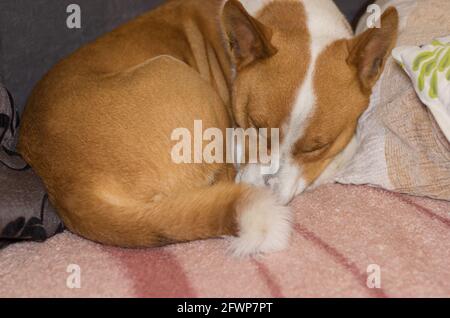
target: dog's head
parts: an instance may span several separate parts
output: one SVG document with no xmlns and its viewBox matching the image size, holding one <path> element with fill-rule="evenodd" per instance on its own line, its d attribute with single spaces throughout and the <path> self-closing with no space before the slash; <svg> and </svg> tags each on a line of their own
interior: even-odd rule
<svg viewBox="0 0 450 318">
<path fill-rule="evenodd" d="M 382 72 L 386 60 L 396 41 L 398 26 L 398 15 L 395 9 L 389 8 L 381 18 L 381 28 L 371 29 L 354 38 L 350 27 L 331 0 L 318 0 L 310 1 L 290 0 L 242 1 L 230 0 L 224 6 L 222 20 L 230 45 L 230 50 L 236 69 L 233 91 L 233 112 L 236 123 L 243 128 L 278 128 L 280 132 L 280 145 L 279 149 L 280 169 L 273 175 L 263 175 L 259 165 L 249 164 L 242 168 L 238 177 L 240 181 L 260 185 L 270 185 L 285 203 L 332 171 L 349 151 L 356 130 L 358 119 L 368 106 L 372 89 Z"/>
</svg>

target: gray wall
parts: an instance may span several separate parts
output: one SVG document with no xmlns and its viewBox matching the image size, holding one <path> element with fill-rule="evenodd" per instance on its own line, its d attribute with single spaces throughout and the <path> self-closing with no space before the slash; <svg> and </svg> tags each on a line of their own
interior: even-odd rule
<svg viewBox="0 0 450 318">
<path fill-rule="evenodd" d="M 22 109 L 31 90 L 37 81 L 60 59 L 72 52 L 82 44 L 92 40 L 142 12 L 160 4 L 164 0 L 0 0 L 0 79 L 11 92 L 18 109 Z M 82 29 L 67 29 L 66 24 L 66 7 L 72 3 L 78 3 L 82 10 Z M 355 16 L 368 1 L 364 0 L 335 0 L 351 22 Z"/>
<path fill-rule="evenodd" d="M 92 40 L 142 12 L 153 7 L 163 0 L 0 0 L 0 79 L 11 92 L 15 100 L 16 107 L 22 109 L 27 97 L 35 84 L 48 70 L 52 66 L 59 60 L 72 52 L 82 44 Z M 82 29 L 68 29 L 66 25 L 67 14 L 66 9 L 71 2 L 80 5 L 82 12 Z"/>
<path fill-rule="evenodd" d="M 334 0 L 334 1 L 340 8 L 346 16 L 347 18 L 352 24 L 355 28 L 357 22 L 359 18 L 367 7 L 370 4 L 374 2 L 374 0 Z"/>
</svg>

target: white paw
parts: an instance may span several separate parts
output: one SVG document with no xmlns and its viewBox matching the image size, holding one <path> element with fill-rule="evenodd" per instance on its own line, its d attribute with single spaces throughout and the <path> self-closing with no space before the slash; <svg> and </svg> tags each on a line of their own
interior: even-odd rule
<svg viewBox="0 0 450 318">
<path fill-rule="evenodd" d="M 255 189 L 251 193 L 240 199 L 237 205 L 237 219 L 239 230 L 238 237 L 233 239 L 231 246 L 232 253 L 239 257 L 279 251 L 287 247 L 288 245 L 291 232 L 291 222 L 292 216 L 289 208 L 281 205 L 270 191 L 265 189 Z"/>
</svg>

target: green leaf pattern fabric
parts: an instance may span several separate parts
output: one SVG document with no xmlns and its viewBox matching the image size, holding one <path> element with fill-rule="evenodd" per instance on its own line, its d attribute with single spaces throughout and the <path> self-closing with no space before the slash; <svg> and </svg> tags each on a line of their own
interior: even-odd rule
<svg viewBox="0 0 450 318">
<path fill-rule="evenodd" d="M 429 44 L 421 46 L 405 46 L 397 47 L 393 52 L 393 57 L 403 68 L 413 82 L 416 92 L 423 103 L 429 108 L 448 140 L 450 141 L 450 36 L 436 39 Z"/>
</svg>

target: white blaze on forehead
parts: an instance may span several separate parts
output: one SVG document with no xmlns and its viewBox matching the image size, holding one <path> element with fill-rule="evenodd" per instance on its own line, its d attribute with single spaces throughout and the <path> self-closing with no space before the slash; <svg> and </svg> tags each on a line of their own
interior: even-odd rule
<svg viewBox="0 0 450 318">
<path fill-rule="evenodd" d="M 246 10 L 251 16 L 256 16 L 258 12 L 262 9 L 268 4 L 275 0 L 239 0 Z"/>
<path fill-rule="evenodd" d="M 310 37 L 310 43 L 304 43 L 304 49 L 309 50 L 310 58 L 308 69 L 304 81 L 298 89 L 289 119 L 282 126 L 285 137 L 280 147 L 281 165 L 279 173 L 269 183 L 285 204 L 296 194 L 303 192 L 308 185 L 302 178 L 301 168 L 292 157 L 292 148 L 303 135 L 307 126 L 308 118 L 313 117 L 316 104 L 316 97 L 314 85 L 314 75 L 317 59 L 327 46 L 340 39 L 352 37 L 352 31 L 344 17 L 332 0 L 279 0 L 280 2 L 297 1 L 303 5 L 305 10 L 307 27 Z M 277 0 L 239 0 L 251 15 L 256 16 L 266 6 L 270 3 Z M 243 177 L 241 181 L 257 184 L 256 179 L 263 183 L 262 177 L 257 167 L 251 168 L 247 166 L 241 173 Z M 300 56 L 291 58 L 305 58 Z M 300 24 L 306 21 L 299 21 Z"/>
<path fill-rule="evenodd" d="M 281 196 L 291 196 L 296 193 L 300 193 L 308 186 L 302 178 L 302 173 L 301 168 L 292 157 L 292 150 L 297 141 L 303 136 L 308 124 L 308 119 L 314 115 L 316 103 L 316 94 L 314 84 L 314 76 L 317 59 L 324 49 L 337 40 L 352 37 L 352 32 L 347 22 L 335 4 L 330 0 L 301 0 L 304 7 L 307 20 L 307 26 L 310 36 L 310 41 L 309 45 L 305 44 L 305 50 L 309 46 L 310 54 L 310 61 L 305 79 L 299 89 L 289 118 L 286 124 L 285 137 L 281 146 L 282 160 L 286 165 L 281 170 L 286 170 L 290 173 L 281 173 L 279 177 L 279 189 Z M 296 182 L 297 186 L 292 189 L 293 178 L 297 178 Z M 297 169 L 298 173 L 293 172 Z"/>
<path fill-rule="evenodd" d="M 335 4 L 330 0 L 301 0 L 304 6 L 307 19 L 307 28 L 309 32 L 311 42 L 309 43 L 310 57 L 310 61 L 305 79 L 297 94 L 289 120 L 287 127 L 286 136 L 282 147 L 285 152 L 290 152 L 295 143 L 301 138 L 307 125 L 307 121 L 314 113 L 314 108 L 316 101 L 316 97 L 314 87 L 314 75 L 317 59 L 321 52 L 328 46 L 337 40 L 344 38 L 350 38 L 352 34 L 347 22 Z"/>
<path fill-rule="evenodd" d="M 310 36 L 311 42 L 305 45 L 305 49 L 309 49 L 311 58 L 309 67 L 304 81 L 297 94 L 289 120 L 285 125 L 285 139 L 281 149 L 281 153 L 289 153 L 296 142 L 303 135 L 306 125 L 307 119 L 313 115 L 316 98 L 313 85 L 315 68 L 317 59 L 321 52 L 329 45 L 339 39 L 352 37 L 352 31 L 344 16 L 332 0 L 239 0 L 250 15 L 255 16 L 265 7 L 272 2 L 278 1 L 281 2 L 296 1 L 301 3 L 304 7 L 307 20 L 307 26 Z M 304 21 L 299 21 L 299 23 L 304 23 Z"/>
</svg>

